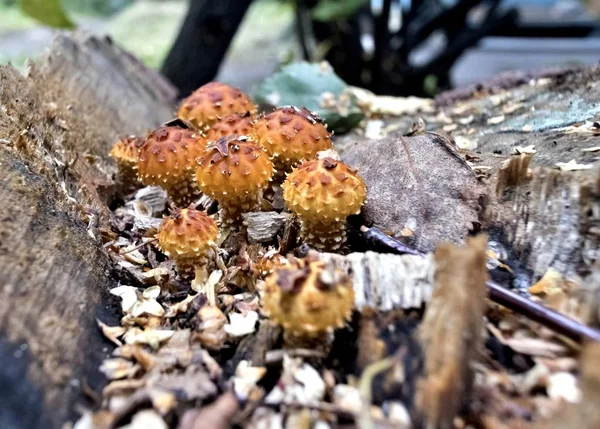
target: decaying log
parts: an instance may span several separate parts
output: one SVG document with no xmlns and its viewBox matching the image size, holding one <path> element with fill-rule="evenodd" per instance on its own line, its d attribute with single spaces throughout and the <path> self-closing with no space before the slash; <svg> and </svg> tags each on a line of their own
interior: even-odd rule
<svg viewBox="0 0 600 429">
<path fill-rule="evenodd" d="M 430 299 L 433 287 L 434 263 L 432 254 L 427 254 L 423 256 L 382 254 L 369 251 L 364 253 L 352 253 L 344 256 L 336 254 L 313 252 L 314 256 L 325 261 L 332 261 L 334 265 L 346 273 L 352 278 L 355 295 L 355 304 L 358 309 L 362 309 L 366 307 L 376 308 L 383 311 L 388 311 L 394 309 L 402 309 L 419 308 Z"/>
<path fill-rule="evenodd" d="M 461 248 L 448 244 L 439 245 L 435 253 L 435 289 L 426 310 L 419 334 L 425 358 L 424 372 L 417 384 L 417 390 L 415 398 L 415 415 L 417 419 L 417 427 L 429 429 L 454 428 L 453 422 L 461 407 L 468 402 L 474 375 L 470 365 L 483 347 L 483 317 L 486 307 L 486 299 L 487 293 L 485 283 L 488 277 L 486 265 L 487 239 L 483 236 L 467 239 L 467 247 Z"/>
<path fill-rule="evenodd" d="M 97 225 L 107 218 L 105 204 L 110 196 L 112 169 L 106 161 L 110 146 L 117 135 L 145 131 L 168 119 L 172 107 L 166 84 L 108 41 L 82 35 L 68 36 L 60 34 L 43 60 L 30 68 L 26 78 L 9 66 L 0 68 L 0 205 L 0 399 L 3 405 L 0 414 L 0 428 L 61 428 L 64 422 L 75 419 L 77 406 L 85 401 L 81 391 L 86 384 L 97 391 L 105 381 L 98 371 L 99 363 L 112 348 L 96 327 L 96 318 L 111 325 L 118 323 L 118 309 L 111 307 L 107 291 L 117 283 L 111 278 L 109 259 L 102 249 Z"/>
<path fill-rule="evenodd" d="M 538 168 L 533 170 L 528 180 L 521 180 L 515 183 L 507 178 L 512 176 L 500 175 L 497 187 L 501 191 L 498 197 L 498 204 L 490 208 L 489 221 L 491 225 L 499 225 L 515 251 L 533 272 L 535 276 L 542 276 L 550 266 L 565 276 L 588 275 L 596 262 L 600 260 L 600 232 L 598 228 L 600 224 L 600 174 L 599 170 L 579 172 L 562 172 L 545 168 Z"/>
</svg>

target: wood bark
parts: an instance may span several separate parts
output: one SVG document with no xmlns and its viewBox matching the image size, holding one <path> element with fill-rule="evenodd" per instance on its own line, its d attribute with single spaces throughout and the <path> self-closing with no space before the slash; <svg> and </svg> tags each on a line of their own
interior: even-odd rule
<svg viewBox="0 0 600 429">
<path fill-rule="evenodd" d="M 61 428 L 64 422 L 76 419 L 76 406 L 87 403 L 82 393 L 88 385 L 96 392 L 105 381 L 98 371 L 99 364 L 112 348 L 96 327 L 96 317 L 111 326 L 118 323 L 118 308 L 111 306 L 107 291 L 117 283 L 111 276 L 109 260 L 103 249 L 98 228 L 106 219 L 106 203 L 110 202 L 113 186 L 111 176 L 114 171 L 107 154 L 115 138 L 120 134 L 143 133 L 168 119 L 173 109 L 173 90 L 156 74 L 147 70 L 132 57 L 119 49 L 108 40 L 77 34 L 70 36 L 58 34 L 47 56 L 31 67 L 26 78 L 9 66 L 0 67 L 0 227 L 0 385 L 0 428 Z"/>
</svg>

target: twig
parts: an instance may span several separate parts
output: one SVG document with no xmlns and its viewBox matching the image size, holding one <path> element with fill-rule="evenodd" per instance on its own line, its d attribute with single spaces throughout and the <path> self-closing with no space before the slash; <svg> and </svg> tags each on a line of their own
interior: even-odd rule
<svg viewBox="0 0 600 429">
<path fill-rule="evenodd" d="M 492 281 L 487 281 L 487 285 L 490 299 L 494 302 L 501 305 L 567 337 L 574 341 L 581 343 L 586 340 L 600 341 L 600 331 L 582 324 L 564 315 L 516 294 Z M 408 247 L 396 239 L 387 235 L 376 227 L 369 228 L 361 227 L 361 231 L 368 242 L 374 244 L 378 249 L 397 254 L 425 254 Z"/>
<path fill-rule="evenodd" d="M 141 244 L 137 246 L 132 249 L 123 252 L 119 252 L 119 255 L 122 255 L 130 253 L 135 251 L 144 246 L 153 242 L 157 241 L 157 238 L 153 238 L 149 240 L 141 243 Z"/>
<path fill-rule="evenodd" d="M 318 411 L 331 413 L 348 420 L 355 420 L 356 416 L 350 412 L 340 408 L 333 404 L 322 402 L 309 404 L 305 404 L 297 402 L 282 402 L 272 403 L 262 402 L 256 405 L 258 407 L 269 408 L 279 412 L 283 408 L 303 409 L 304 408 Z"/>
<path fill-rule="evenodd" d="M 282 361 L 284 357 L 284 355 L 288 355 L 292 357 L 311 358 L 325 358 L 326 356 L 322 351 L 309 349 L 305 349 L 299 348 L 300 349 L 284 350 L 271 350 L 266 352 L 265 357 L 265 361 L 266 365 L 278 363 Z"/>
</svg>

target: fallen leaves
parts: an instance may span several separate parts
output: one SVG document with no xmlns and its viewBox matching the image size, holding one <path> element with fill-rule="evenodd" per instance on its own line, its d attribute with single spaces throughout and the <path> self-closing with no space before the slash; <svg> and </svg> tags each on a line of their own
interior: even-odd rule
<svg viewBox="0 0 600 429">
<path fill-rule="evenodd" d="M 566 163 L 562 162 L 559 162 L 555 164 L 560 170 L 564 172 L 575 171 L 587 170 L 593 168 L 593 165 L 589 164 L 579 164 L 574 158 Z"/>
</svg>

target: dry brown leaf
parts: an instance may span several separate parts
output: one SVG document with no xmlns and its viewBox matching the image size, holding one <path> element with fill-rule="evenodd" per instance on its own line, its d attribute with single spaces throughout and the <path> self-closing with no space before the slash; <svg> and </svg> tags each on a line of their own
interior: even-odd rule
<svg viewBox="0 0 600 429">
<path fill-rule="evenodd" d="M 105 324 L 98 319 L 96 319 L 97 323 L 101 330 L 104 336 L 113 343 L 118 346 L 122 346 L 122 342 L 118 338 L 124 335 L 126 328 L 120 326 L 116 326 L 112 327 Z"/>
<path fill-rule="evenodd" d="M 539 338 L 530 338 L 526 337 L 518 338 L 513 337 L 505 340 L 505 344 L 517 352 L 527 355 L 534 356 L 548 357 L 551 358 L 563 356 L 568 353 L 568 348 L 561 344 Z"/>
</svg>

